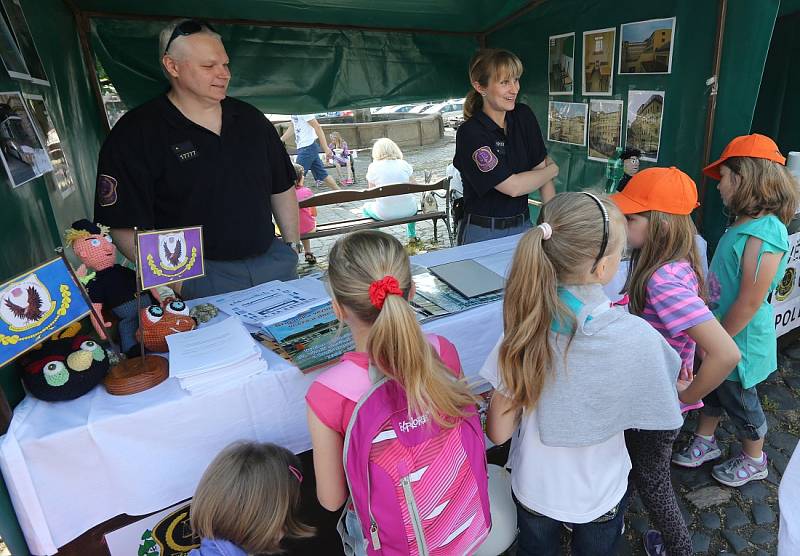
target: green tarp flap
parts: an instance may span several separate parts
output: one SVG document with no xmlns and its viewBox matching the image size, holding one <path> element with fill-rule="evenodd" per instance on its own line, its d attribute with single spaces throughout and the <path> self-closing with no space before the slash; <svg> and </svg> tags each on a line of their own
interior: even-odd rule
<svg viewBox="0 0 800 556">
<path fill-rule="evenodd" d="M 780 0 L 762 0 L 755 2 L 748 0 L 729 0 L 720 76 L 718 100 L 710 160 L 716 160 L 729 141 L 737 136 L 750 133 L 758 93 Z M 712 253 L 729 220 L 716 187 L 717 182 L 709 179 L 703 204 L 703 223 L 702 230 Z"/>
<path fill-rule="evenodd" d="M 311 2 L 303 0 L 171 0 L 167 2 L 132 0 L 73 0 L 81 11 L 127 14 L 152 15 L 166 17 L 193 17 L 211 19 L 226 19 L 369 27 L 377 28 L 422 29 L 474 33 L 482 32 L 509 16 L 527 4 L 530 0 L 507 0 L 500 2 L 476 0 L 324 0 Z"/>
<path fill-rule="evenodd" d="M 221 25 L 215 27 L 222 36 L 231 62 L 232 79 L 229 94 L 253 104 L 268 113 L 304 113 L 463 96 L 469 85 L 466 75 L 469 58 L 477 47 L 477 41 L 471 37 L 396 33 L 255 27 L 239 25 Z M 93 48 L 126 105 L 136 106 L 164 91 L 168 85 L 160 70 L 157 37 L 165 22 L 151 22 L 92 19 Z"/>
<path fill-rule="evenodd" d="M 784 155 L 791 151 L 800 151 L 800 35 L 797 31 L 800 27 L 800 12 L 778 18 L 776 23 L 753 120 L 752 131 L 773 137 Z"/>
</svg>

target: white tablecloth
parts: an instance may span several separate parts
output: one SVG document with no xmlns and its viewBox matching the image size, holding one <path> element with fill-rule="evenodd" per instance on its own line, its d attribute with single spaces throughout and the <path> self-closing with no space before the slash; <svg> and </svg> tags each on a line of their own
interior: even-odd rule
<svg viewBox="0 0 800 556">
<path fill-rule="evenodd" d="M 276 442 L 298 453 L 311 448 L 306 422 L 304 395 L 317 373 L 305 375 L 275 354 L 264 350 L 271 369 L 244 384 L 200 396 L 191 396 L 181 389 L 173 378 L 150 390 L 130 396 L 111 396 L 100 386 L 81 398 L 69 402 L 49 403 L 28 397 L 16 407 L 10 429 L 0 442 L 0 465 L 16 512 L 32 554 L 49 555 L 90 528 L 120 514 L 140 515 L 153 512 L 192 496 L 200 476 L 213 457 L 232 440 L 243 439 Z M 457 346 L 466 375 L 473 379 L 502 331 L 501 303 L 495 303 L 427 323 L 424 330 L 445 336 Z M 413 262 L 425 266 L 469 258 L 475 259 L 499 273 L 506 274 L 518 237 L 512 237 L 415 256 Z M 319 282 L 306 278 L 298 282 L 307 287 L 320 288 Z"/>
</svg>

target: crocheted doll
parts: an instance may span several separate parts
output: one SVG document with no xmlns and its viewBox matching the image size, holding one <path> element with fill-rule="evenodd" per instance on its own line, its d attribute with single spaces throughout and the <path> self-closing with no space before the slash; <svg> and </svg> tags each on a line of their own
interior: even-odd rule
<svg viewBox="0 0 800 556">
<path fill-rule="evenodd" d="M 74 222 L 65 234 L 65 245 L 70 246 L 83 263 L 76 274 L 84 274 L 86 268 L 94 270 L 94 278 L 88 281 L 86 288 L 96 312 L 101 315 L 104 308 L 109 309 L 119 320 L 118 327 L 122 352 L 129 356 L 136 356 L 138 344 L 135 334 L 137 327 L 137 303 L 135 296 L 137 290 L 136 275 L 134 270 L 115 263 L 116 257 L 116 248 L 112 242 L 108 227 L 84 219 Z M 147 296 L 143 302 L 148 305 L 151 301 L 148 294 L 142 294 Z M 110 327 L 111 323 L 101 323 L 106 327 Z"/>
<path fill-rule="evenodd" d="M 197 328 L 197 321 L 191 316 L 188 308 L 184 302 L 178 299 L 162 298 L 161 305 L 151 305 L 141 310 L 140 319 L 141 325 L 136 334 L 137 339 L 144 342 L 145 349 L 151 352 L 163 353 L 168 351 L 167 336 L 174 333 L 189 331 Z"/>
<path fill-rule="evenodd" d="M 89 391 L 102 381 L 109 369 L 109 360 L 103 347 L 88 336 L 79 334 L 80 324 L 75 323 L 62 332 L 43 342 L 20 358 L 19 363 L 22 373 L 22 380 L 30 394 L 39 399 L 47 401 L 64 401 L 78 398 Z"/>
</svg>

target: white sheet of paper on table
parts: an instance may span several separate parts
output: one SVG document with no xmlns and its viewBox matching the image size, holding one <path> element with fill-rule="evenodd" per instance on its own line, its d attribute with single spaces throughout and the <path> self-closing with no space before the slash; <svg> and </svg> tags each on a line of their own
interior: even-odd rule
<svg viewBox="0 0 800 556">
<path fill-rule="evenodd" d="M 276 322 L 287 318 L 324 301 L 328 297 L 307 289 L 303 289 L 278 281 L 273 281 L 244 290 L 214 297 L 208 300 L 226 314 L 237 317 L 247 324 L 260 325 Z"/>
</svg>

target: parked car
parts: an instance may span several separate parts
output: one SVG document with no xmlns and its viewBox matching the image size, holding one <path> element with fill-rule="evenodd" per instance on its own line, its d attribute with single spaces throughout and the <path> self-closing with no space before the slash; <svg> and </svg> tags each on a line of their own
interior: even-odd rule
<svg viewBox="0 0 800 556">
<path fill-rule="evenodd" d="M 413 113 L 418 114 L 422 113 L 428 108 L 434 104 L 432 103 L 423 103 L 425 104 L 420 104 L 413 107 L 409 112 L 409 113 Z"/>
</svg>

